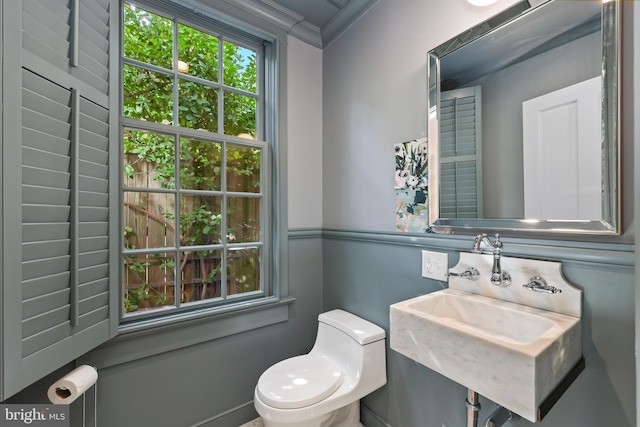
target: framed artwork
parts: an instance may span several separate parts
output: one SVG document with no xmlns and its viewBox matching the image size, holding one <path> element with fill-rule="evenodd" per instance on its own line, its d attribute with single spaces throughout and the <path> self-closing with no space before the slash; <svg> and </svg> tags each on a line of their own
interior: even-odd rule
<svg viewBox="0 0 640 427">
<path fill-rule="evenodd" d="M 429 226 L 428 211 L 428 149 L 427 138 L 422 138 L 401 143 L 395 145 L 395 158 L 396 168 L 395 175 L 396 215 L 396 231 L 413 232 L 428 233 L 432 231 Z"/>
</svg>

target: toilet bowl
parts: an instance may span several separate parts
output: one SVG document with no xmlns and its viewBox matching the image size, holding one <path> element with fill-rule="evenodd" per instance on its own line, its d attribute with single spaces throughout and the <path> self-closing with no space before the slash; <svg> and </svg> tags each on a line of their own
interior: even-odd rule
<svg viewBox="0 0 640 427">
<path fill-rule="evenodd" d="M 319 314 L 318 332 L 315 343 L 310 353 L 284 360 L 267 369 L 259 379 L 254 394 L 254 405 L 266 427 L 354 427 L 359 425 L 360 411 L 360 399 L 386 383 L 385 330 L 342 309 Z"/>
</svg>

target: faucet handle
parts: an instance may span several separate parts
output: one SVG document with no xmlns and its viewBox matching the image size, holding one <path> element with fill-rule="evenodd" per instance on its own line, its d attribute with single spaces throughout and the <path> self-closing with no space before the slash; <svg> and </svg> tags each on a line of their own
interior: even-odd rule
<svg viewBox="0 0 640 427">
<path fill-rule="evenodd" d="M 502 249 L 503 245 L 500 239 L 499 233 L 496 233 L 494 242 L 491 241 L 487 234 L 481 233 L 475 237 L 471 252 L 478 254 L 482 253 L 481 246 L 483 242 L 492 250 L 493 250 L 494 254 L 499 254 Z"/>
<path fill-rule="evenodd" d="M 501 243 L 499 233 L 498 233 L 495 234 L 494 249 L 496 249 L 501 250 L 503 246 L 502 241 Z"/>
<path fill-rule="evenodd" d="M 550 293 L 553 294 L 562 292 L 562 290 L 553 286 L 548 285 L 546 281 L 542 277 L 538 276 L 534 276 L 529 279 L 529 282 L 523 285 L 523 287 L 531 291 Z"/>
<path fill-rule="evenodd" d="M 466 269 L 463 273 L 458 273 L 450 271 L 447 274 L 447 276 L 458 277 L 464 278 L 473 281 L 477 280 L 480 276 L 479 270 L 474 267 L 470 267 Z"/>
</svg>

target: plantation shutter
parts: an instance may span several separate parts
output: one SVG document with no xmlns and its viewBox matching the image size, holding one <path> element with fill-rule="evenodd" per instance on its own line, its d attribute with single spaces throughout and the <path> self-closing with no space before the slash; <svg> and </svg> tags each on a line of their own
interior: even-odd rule
<svg viewBox="0 0 640 427">
<path fill-rule="evenodd" d="M 481 88 L 477 86 L 444 92 L 441 94 L 440 109 L 440 150 L 441 172 L 440 195 L 440 217 L 445 218 L 475 218 L 482 217 L 482 184 L 481 175 L 482 171 L 481 150 Z"/>
<path fill-rule="evenodd" d="M 115 132 L 110 132 L 110 123 L 117 123 L 111 104 L 117 89 L 110 86 L 110 57 L 118 27 L 113 25 L 118 13 L 118 4 L 113 0 L 14 0 L 3 3 L 3 105 L 3 142 L 2 187 L 3 194 L 2 303 L 3 327 L 1 401 L 116 335 L 118 317 L 117 270 L 117 195 L 117 172 L 117 125 Z"/>
</svg>

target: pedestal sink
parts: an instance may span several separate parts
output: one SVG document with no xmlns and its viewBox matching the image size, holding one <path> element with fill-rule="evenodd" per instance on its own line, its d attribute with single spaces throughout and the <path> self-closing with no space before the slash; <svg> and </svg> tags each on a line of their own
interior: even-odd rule
<svg viewBox="0 0 640 427">
<path fill-rule="evenodd" d="M 581 359 L 581 292 L 562 279 L 559 263 L 503 258 L 502 267 L 513 277 L 513 284 L 507 288 L 497 289 L 487 281 L 491 274 L 491 256 L 462 253 L 460 262 L 452 271 L 475 267 L 481 272 L 479 280 L 473 281 L 462 278 L 451 278 L 450 288 L 397 303 L 390 307 L 390 344 L 392 349 L 457 382 L 533 422 L 540 420 L 540 405 Z M 531 292 L 522 286 L 532 276 L 543 276 L 561 292 L 554 294 Z"/>
</svg>

